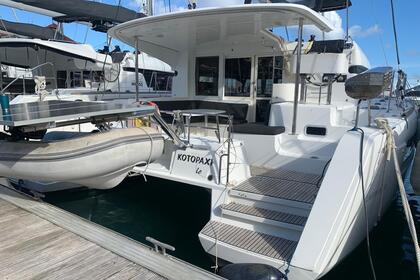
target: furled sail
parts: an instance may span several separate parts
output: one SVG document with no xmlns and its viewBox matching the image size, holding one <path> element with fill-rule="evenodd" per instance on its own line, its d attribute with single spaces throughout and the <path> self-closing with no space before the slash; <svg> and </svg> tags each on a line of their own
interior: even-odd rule
<svg viewBox="0 0 420 280">
<path fill-rule="evenodd" d="M 70 39 L 64 36 L 61 32 L 57 32 L 52 28 L 48 27 L 44 27 L 32 24 L 24 23 L 20 23 L 12 22 L 4 20 L 0 20 L 0 30 L 5 32 L 14 34 L 25 37 L 42 39 L 47 40 L 55 39 L 56 40 L 71 41 Z"/>
</svg>

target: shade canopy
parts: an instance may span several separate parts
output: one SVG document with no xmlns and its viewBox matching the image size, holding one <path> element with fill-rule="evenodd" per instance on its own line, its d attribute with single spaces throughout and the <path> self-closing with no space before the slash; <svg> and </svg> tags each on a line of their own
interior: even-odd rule
<svg viewBox="0 0 420 280">
<path fill-rule="evenodd" d="M 325 32 L 332 30 L 330 23 L 321 15 L 305 6 L 292 4 L 253 4 L 236 6 L 183 11 L 138 19 L 123 23 L 109 30 L 109 35 L 134 47 L 137 37 L 140 42 L 140 49 L 158 58 L 173 57 L 184 50 L 211 42 L 222 41 L 226 38 L 253 36 L 258 35 L 270 28 L 282 26 L 296 26 L 301 18 L 304 25 L 313 25 Z"/>
<path fill-rule="evenodd" d="M 145 16 L 144 14 L 133 11 L 124 7 L 111 5 L 92 1 L 80 0 L 0 0 L 0 4 L 12 7 L 40 13 L 51 17 L 60 22 L 86 22 L 91 23 L 93 30 L 105 32 L 111 27 L 117 24 Z"/>
</svg>

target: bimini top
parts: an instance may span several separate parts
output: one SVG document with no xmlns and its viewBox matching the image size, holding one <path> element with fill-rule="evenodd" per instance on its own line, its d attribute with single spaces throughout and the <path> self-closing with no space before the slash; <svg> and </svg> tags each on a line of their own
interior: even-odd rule
<svg viewBox="0 0 420 280">
<path fill-rule="evenodd" d="M 332 30 L 330 23 L 321 15 L 303 5 L 289 4 L 252 4 L 227 7 L 199 9 L 183 11 L 137 19 L 117 25 L 108 31 L 109 35 L 134 47 L 137 37 L 140 43 L 140 49 L 150 54 L 161 53 L 161 57 L 173 56 L 191 46 L 222 40 L 227 37 L 246 35 L 254 35 L 273 27 L 297 25 L 301 17 L 305 25 L 314 25 L 321 30 L 327 32 Z"/>
</svg>

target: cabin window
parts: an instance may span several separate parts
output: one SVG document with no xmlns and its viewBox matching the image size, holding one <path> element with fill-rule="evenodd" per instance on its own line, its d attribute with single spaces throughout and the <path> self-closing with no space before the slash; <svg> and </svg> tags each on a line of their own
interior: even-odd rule
<svg viewBox="0 0 420 280">
<path fill-rule="evenodd" d="M 172 89 L 173 78 L 176 74 L 172 72 L 157 71 L 144 69 L 139 69 L 139 73 L 142 74 L 146 82 L 147 86 L 148 87 L 155 91 L 171 91 Z M 135 68 L 133 67 L 124 67 L 123 70 L 127 72 L 135 72 Z"/>
<path fill-rule="evenodd" d="M 57 87 L 60 88 L 66 88 L 67 75 L 67 71 L 57 71 L 56 77 L 57 79 Z"/>
<path fill-rule="evenodd" d="M 218 89 L 219 67 L 219 56 L 213 57 L 196 57 L 196 95 L 207 96 L 218 96 Z"/>
<path fill-rule="evenodd" d="M 283 57 L 279 56 L 274 57 L 258 57 L 257 89 L 257 97 L 271 97 L 273 89 L 273 84 L 280 83 L 282 82 L 283 61 Z"/>
<path fill-rule="evenodd" d="M 233 58 L 225 60 L 225 96 L 250 97 L 251 81 L 251 68 L 252 62 L 251 58 Z"/>
<path fill-rule="evenodd" d="M 71 87 L 74 88 L 78 87 L 82 87 L 82 73 L 80 72 L 71 72 L 70 75 L 71 83 Z"/>
</svg>

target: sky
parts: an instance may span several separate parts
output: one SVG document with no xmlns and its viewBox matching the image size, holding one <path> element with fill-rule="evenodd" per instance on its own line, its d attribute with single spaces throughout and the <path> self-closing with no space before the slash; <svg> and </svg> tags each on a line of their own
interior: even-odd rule
<svg viewBox="0 0 420 280">
<path fill-rule="evenodd" d="M 390 0 L 352 0 L 353 5 L 349 10 L 349 33 L 353 40 L 359 44 L 366 54 L 372 66 L 390 66 L 397 67 L 397 62 L 392 23 Z M 408 74 L 410 85 L 420 84 L 420 33 L 418 29 L 419 25 L 416 20 L 420 10 L 420 1 L 394 0 L 396 22 L 401 68 Z M 106 35 L 89 30 L 88 26 L 74 23 L 64 25 L 65 34 L 76 41 L 89 43 L 96 49 L 102 48 L 106 41 Z M 0 18 L 7 20 L 42 25 L 47 25 L 53 22 L 51 18 L 19 10 L 13 10 L 8 7 L 0 7 Z M 346 31 L 346 15 L 345 11 L 325 13 L 335 29 L 325 36 L 329 39 L 339 39 L 344 38 Z M 185 9 L 189 0 L 155 0 L 155 14 Z M 244 0 L 197 0 L 198 7 L 212 7 L 242 4 Z M 144 0 L 102 0 L 102 2 L 116 5 L 119 1 L 124 7 L 140 11 Z M 304 35 L 307 40 L 311 33 L 319 33 L 311 27 L 305 27 Z M 296 36 L 295 29 L 290 29 L 289 38 L 293 40 Z M 113 45 L 119 45 L 124 49 L 129 47 L 122 43 L 114 41 Z M 169 9 L 169 2 L 172 8 Z M 282 36 L 284 32 L 280 32 Z"/>
</svg>

